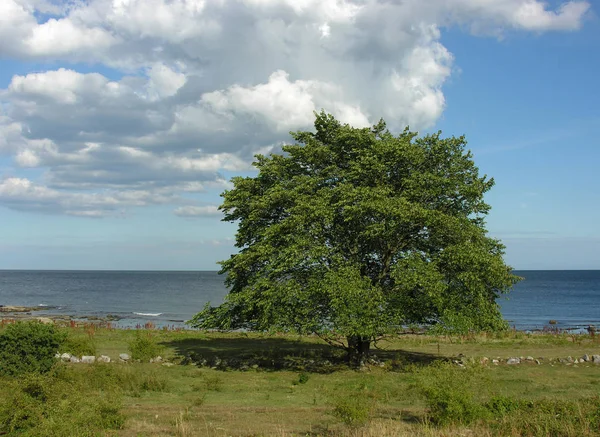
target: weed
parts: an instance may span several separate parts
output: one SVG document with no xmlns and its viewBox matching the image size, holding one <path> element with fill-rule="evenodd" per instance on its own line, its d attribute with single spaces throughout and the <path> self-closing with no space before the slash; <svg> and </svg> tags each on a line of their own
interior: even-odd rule
<svg viewBox="0 0 600 437">
<path fill-rule="evenodd" d="M 160 354 L 162 348 L 157 343 L 151 332 L 145 332 L 137 331 L 134 339 L 129 344 L 129 350 L 133 359 L 138 359 L 147 362 L 151 359 L 154 358 Z"/>
</svg>

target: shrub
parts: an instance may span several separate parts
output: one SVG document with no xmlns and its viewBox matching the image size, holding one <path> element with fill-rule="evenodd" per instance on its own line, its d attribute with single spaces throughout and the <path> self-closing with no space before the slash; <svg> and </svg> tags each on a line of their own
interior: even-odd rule
<svg viewBox="0 0 600 437">
<path fill-rule="evenodd" d="M 134 340 L 129 343 L 129 350 L 133 359 L 138 359 L 142 361 L 147 361 L 158 356 L 162 348 L 157 344 L 153 336 L 149 333 L 142 333 L 138 331 Z"/>
<path fill-rule="evenodd" d="M 68 381 L 59 378 L 52 373 L 23 375 L 4 381 L 0 391 L 0 435 L 45 436 L 63 437 L 72 436 L 94 436 L 111 429 L 121 429 L 126 418 L 120 413 L 121 405 L 118 396 L 91 390 L 84 380 L 78 381 L 66 372 L 64 374 L 58 373 L 61 377 L 67 377 Z"/>
<path fill-rule="evenodd" d="M 96 345 L 94 341 L 88 336 L 84 337 L 71 335 L 68 335 L 65 341 L 61 347 L 61 352 L 66 352 L 78 356 L 82 356 L 87 355 L 96 356 Z"/>
<path fill-rule="evenodd" d="M 49 371 L 55 362 L 54 356 L 65 339 L 65 335 L 57 330 L 53 325 L 49 325 L 38 322 L 19 322 L 7 326 L 0 334 L 0 375 L 13 376 L 31 372 L 44 373 Z"/>
<path fill-rule="evenodd" d="M 293 385 L 304 384 L 308 382 L 309 378 L 309 374 L 305 372 L 301 372 L 298 376 L 298 378 L 292 381 L 292 383 Z"/>
<path fill-rule="evenodd" d="M 333 415 L 343 421 L 346 425 L 354 427 L 366 424 L 370 420 L 374 408 L 374 404 L 373 400 L 364 394 L 356 393 L 356 395 L 348 396 L 337 399 L 334 403 Z"/>
<path fill-rule="evenodd" d="M 429 417 L 435 423 L 443 426 L 451 424 L 469 424 L 477 420 L 488 417 L 488 411 L 483 405 L 476 401 L 473 390 L 474 370 L 457 368 L 449 363 L 441 363 L 424 370 L 419 375 L 418 387 L 425 398 L 429 411 Z"/>
</svg>

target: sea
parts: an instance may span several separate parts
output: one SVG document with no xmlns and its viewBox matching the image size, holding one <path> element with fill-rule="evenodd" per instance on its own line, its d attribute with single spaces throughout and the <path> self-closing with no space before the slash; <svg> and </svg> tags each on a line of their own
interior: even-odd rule
<svg viewBox="0 0 600 437">
<path fill-rule="evenodd" d="M 140 326 L 150 323 L 157 327 L 180 328 L 209 302 L 215 306 L 222 302 L 227 292 L 223 282 L 224 277 L 213 271 L 48 271 L 0 270 L 0 305 L 40 307 L 40 311 L 35 311 L 36 316 L 64 315 L 90 319 L 112 316 L 114 326 L 125 328 Z M 514 271 L 525 280 L 518 283 L 511 292 L 498 300 L 504 318 L 517 330 L 540 330 L 550 327 L 557 329 L 583 330 L 590 325 L 600 327 L 600 270 L 583 271 L 567 270 L 546 271 Z"/>
</svg>

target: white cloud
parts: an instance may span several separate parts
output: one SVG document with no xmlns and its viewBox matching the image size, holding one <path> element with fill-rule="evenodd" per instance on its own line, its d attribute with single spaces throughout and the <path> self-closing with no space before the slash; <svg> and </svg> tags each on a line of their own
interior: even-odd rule
<svg viewBox="0 0 600 437">
<path fill-rule="evenodd" d="M 26 209 L 27 202 L 57 212 L 86 216 L 104 216 L 112 201 L 124 207 L 156 203 L 154 196 L 187 209 L 177 193 L 199 192 L 216 185 L 223 188 L 224 172 L 246 171 L 254 153 L 272 151 L 289 138 L 288 131 L 312 128 L 313 112 L 324 109 L 354 126 L 365 126 L 383 117 L 392 129 L 431 127 L 440 117 L 446 105 L 443 87 L 455 66 L 453 57 L 443 44 L 440 28 L 459 25 L 475 34 L 496 35 L 512 31 L 571 31 L 580 28 L 591 3 L 584 1 L 566 1 L 554 8 L 539 0 L 412 0 L 383 2 L 376 0 L 102 0 L 73 1 L 33 0 L 0 0 L 0 56 L 19 60 L 50 61 L 58 65 L 57 69 L 14 76 L 6 90 L 0 90 L 0 153 L 12 158 L 14 175 L 26 167 L 44 172 L 39 180 L 5 179 L 2 186 L 6 193 L 21 190 L 20 196 L 0 198 L 0 202 L 14 208 Z M 90 69 L 108 67 L 110 73 L 83 73 L 60 66 L 86 62 Z M 146 193 L 143 202 L 132 201 L 132 193 Z"/>
<path fill-rule="evenodd" d="M 215 205 L 199 206 L 193 206 L 190 205 L 186 206 L 179 207 L 174 210 L 174 214 L 183 217 L 196 217 L 217 216 L 222 214 Z"/>
<path fill-rule="evenodd" d="M 170 194 L 162 194 L 159 190 L 155 191 L 130 190 L 81 193 L 56 190 L 37 184 L 26 178 L 11 177 L 0 181 L 0 203 L 17 210 L 34 211 L 49 213 L 61 213 L 71 215 L 93 217 L 99 217 L 117 214 L 121 208 L 144 206 L 154 204 L 172 203 L 176 200 Z"/>
</svg>

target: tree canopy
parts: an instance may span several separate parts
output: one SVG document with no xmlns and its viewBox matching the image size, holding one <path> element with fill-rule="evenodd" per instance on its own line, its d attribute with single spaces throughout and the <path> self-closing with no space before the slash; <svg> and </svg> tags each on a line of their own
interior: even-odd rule
<svg viewBox="0 0 600 437">
<path fill-rule="evenodd" d="M 461 330 L 493 330 L 505 327 L 496 299 L 518 280 L 503 261 L 504 245 L 487 235 L 484 218 L 491 208 L 482 197 L 494 184 L 493 180 L 479 174 L 463 137 L 442 138 L 440 133 L 420 137 L 407 129 L 398 135 L 390 133 L 383 120 L 370 128 L 357 129 L 342 123 L 322 111 L 316 118 L 314 132 L 292 132 L 296 144 L 283 146 L 283 154 L 257 155 L 254 165 L 258 170 L 257 177 L 234 177 L 233 188 L 222 193 L 224 220 L 238 223 L 236 246 L 240 251 L 221 263 L 229 293 L 221 306 L 207 306 L 191 320 L 191 325 L 202 328 L 294 331 L 300 333 L 316 333 L 330 340 L 342 339 L 349 350 L 359 355 L 368 353 L 370 342 L 410 324 L 428 325 Z"/>
</svg>

